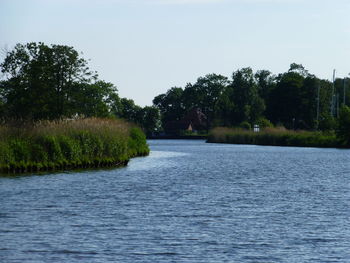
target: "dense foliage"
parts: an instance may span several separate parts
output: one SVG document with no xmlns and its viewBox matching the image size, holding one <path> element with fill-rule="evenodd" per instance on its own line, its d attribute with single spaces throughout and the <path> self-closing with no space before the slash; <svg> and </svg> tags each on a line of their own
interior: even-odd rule
<svg viewBox="0 0 350 263">
<path fill-rule="evenodd" d="M 194 84 L 188 83 L 185 88 L 177 87 L 171 88 L 166 93 L 155 96 L 153 103 L 161 112 L 163 125 L 172 120 L 181 120 L 185 114 L 195 108 L 200 108 L 208 117 L 208 128 L 220 126 L 228 127 L 247 126 L 251 127 L 256 124 L 284 126 L 289 129 L 320 130 L 336 130 L 341 107 L 350 103 L 350 78 L 336 79 L 334 86 L 331 81 L 320 79 L 308 72 L 302 65 L 292 64 L 287 72 L 275 75 L 266 70 L 260 70 L 254 73 L 251 68 L 244 68 L 233 72 L 231 80 L 222 75 L 212 74 L 201 77 Z"/>
<path fill-rule="evenodd" d="M 350 108 L 347 106 L 343 106 L 340 110 L 338 124 L 337 131 L 337 135 L 344 145 L 349 146 L 350 146 Z"/>
<path fill-rule="evenodd" d="M 131 157 L 148 154 L 149 151 L 144 133 L 133 124 L 116 119 L 121 118 L 139 125 L 147 132 L 153 132 L 158 124 L 159 110 L 153 107 L 140 108 L 132 101 L 118 96 L 117 89 L 114 85 L 99 79 L 97 73 L 90 70 L 87 62 L 74 48 L 61 45 L 54 45 L 48 46 L 42 43 L 29 43 L 24 45 L 18 43 L 12 51 L 7 52 L 4 60 L 0 65 L 2 76 L 0 83 L 0 116 L 2 123 L 0 127 L 0 172 L 19 172 L 77 168 L 114 166 L 125 165 Z"/>
<path fill-rule="evenodd" d="M 0 65 L 2 76 L 0 83 L 0 119 L 4 122 L 11 120 L 28 121 L 69 119 L 78 117 L 108 117 L 121 118 L 134 123 L 141 127 L 145 133 L 150 134 L 159 131 L 170 122 L 183 120 L 186 115 L 196 108 L 200 109 L 206 116 L 206 130 L 219 126 L 251 128 L 257 123 L 262 127 L 282 126 L 288 129 L 334 131 L 344 144 L 350 144 L 348 119 L 349 111 L 347 107 L 350 101 L 350 78 L 338 79 L 333 82 L 321 79 L 309 73 L 302 65 L 292 64 L 287 72 L 274 75 L 265 69 L 255 72 L 250 68 L 244 68 L 234 71 L 231 78 L 216 74 L 209 74 L 203 77 L 199 77 L 195 83 L 188 83 L 184 88 L 174 87 L 154 98 L 152 106 L 141 107 L 135 104 L 133 100 L 119 97 L 116 86 L 99 79 L 97 73 L 89 69 L 87 61 L 72 47 L 61 45 L 46 45 L 42 43 L 29 43 L 24 45 L 18 43 L 12 51 L 7 52 L 4 60 Z"/>
<path fill-rule="evenodd" d="M 133 126 L 122 121 L 107 119 L 90 118 L 65 121 L 47 121 L 16 127 L 12 125 L 4 125 L 0 127 L 0 172 L 10 172 L 43 171 L 59 169 L 114 166 L 125 165 L 131 157 L 148 154 L 149 150 L 147 145 L 145 136 L 140 129 Z"/>
<path fill-rule="evenodd" d="M 89 117 L 119 117 L 138 124 L 148 133 L 155 131 L 159 125 L 159 110 L 154 107 L 139 107 L 132 101 L 118 96 L 117 89 L 113 84 L 99 79 L 97 73 L 90 70 L 87 61 L 72 47 L 61 45 L 53 45 L 49 46 L 42 43 L 29 43 L 24 45 L 18 43 L 12 51 L 7 52 L 5 59 L 0 65 L 0 69 L 3 74 L 3 79 L 0 83 L 0 116 L 3 120 L 14 119 L 23 121 L 51 120 L 70 118 L 78 116 Z"/>
</svg>

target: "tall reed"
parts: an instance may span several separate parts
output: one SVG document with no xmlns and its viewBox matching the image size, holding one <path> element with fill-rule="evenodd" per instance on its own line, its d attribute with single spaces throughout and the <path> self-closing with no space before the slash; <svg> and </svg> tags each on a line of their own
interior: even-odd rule
<svg viewBox="0 0 350 263">
<path fill-rule="evenodd" d="M 335 135 L 331 133 L 314 132 L 306 131 L 294 131 L 276 128 L 267 128 L 259 132 L 255 132 L 247 130 L 232 128 L 219 127 L 210 131 L 207 142 L 218 143 L 247 144 L 281 146 L 289 146 L 312 147 L 343 147 Z"/>
<path fill-rule="evenodd" d="M 4 125 L 0 126 L 0 172 L 5 173 L 14 173 L 63 169 L 97 167 L 116 166 L 125 165 L 131 157 L 147 155 L 149 151 L 145 136 L 140 129 L 130 124 L 120 120 L 91 118 L 87 119 L 64 120 L 58 121 L 45 121 L 17 126 L 15 125 Z"/>
</svg>

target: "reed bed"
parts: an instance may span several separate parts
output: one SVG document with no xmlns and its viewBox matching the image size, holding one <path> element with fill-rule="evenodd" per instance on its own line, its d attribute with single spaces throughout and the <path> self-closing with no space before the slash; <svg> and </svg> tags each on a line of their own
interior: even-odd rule
<svg viewBox="0 0 350 263">
<path fill-rule="evenodd" d="M 149 150 L 144 133 L 138 128 L 130 124 L 120 120 L 92 118 L 86 119 L 65 120 L 57 121 L 45 121 L 34 123 L 17 125 L 9 124 L 0 126 L 0 173 L 16 173 L 59 170 L 81 168 L 91 168 L 117 166 L 126 165 L 130 158 L 137 156 L 147 155 Z"/>
<path fill-rule="evenodd" d="M 216 143 L 246 144 L 260 145 L 281 146 L 311 147 L 322 147 L 326 148 L 335 147 L 344 147 L 341 142 L 337 139 L 336 135 L 331 133 L 314 132 L 308 131 L 293 131 L 280 128 L 267 128 L 259 132 L 255 132 L 248 130 L 233 128 L 218 127 L 210 131 L 207 142 Z"/>
</svg>

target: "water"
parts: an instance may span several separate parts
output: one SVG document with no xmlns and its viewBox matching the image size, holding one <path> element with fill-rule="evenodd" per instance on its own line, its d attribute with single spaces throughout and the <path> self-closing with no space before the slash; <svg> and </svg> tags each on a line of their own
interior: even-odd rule
<svg viewBox="0 0 350 263">
<path fill-rule="evenodd" d="M 133 159 L 128 167 L 119 169 L 8 177 L 0 177 L 0 262 L 131 262 L 296 262 L 350 262 L 350 150 L 303 148 L 268 147 L 235 145 L 206 144 L 202 141 L 177 141 L 163 140 L 149 142 L 152 151 L 149 157 Z"/>
</svg>

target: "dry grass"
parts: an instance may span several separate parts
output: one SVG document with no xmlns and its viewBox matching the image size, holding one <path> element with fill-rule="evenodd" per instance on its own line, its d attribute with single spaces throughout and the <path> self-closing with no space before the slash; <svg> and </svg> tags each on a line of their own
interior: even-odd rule
<svg viewBox="0 0 350 263">
<path fill-rule="evenodd" d="M 56 121 L 41 121 L 34 123 L 27 123 L 19 125 L 7 124 L 0 126 L 0 139 L 4 139 L 9 137 L 13 137 L 22 136 L 29 137 L 37 135 L 67 135 L 75 132 L 84 130 L 95 134 L 108 133 L 117 133 L 121 135 L 127 135 L 132 125 L 122 120 L 114 119 L 87 118 L 85 119 L 71 119 Z"/>
</svg>

